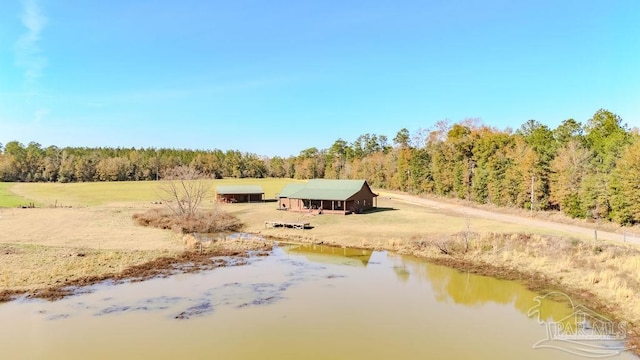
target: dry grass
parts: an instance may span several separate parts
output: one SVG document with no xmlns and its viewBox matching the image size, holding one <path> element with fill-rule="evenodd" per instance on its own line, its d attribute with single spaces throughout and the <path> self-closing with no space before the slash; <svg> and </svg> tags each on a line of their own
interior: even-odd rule
<svg viewBox="0 0 640 360">
<path fill-rule="evenodd" d="M 198 251 L 169 252 L 131 251 L 104 251 L 88 249 L 78 249 L 31 246 L 0 245 L 0 270 L 3 275 L 0 290 L 0 302 L 9 301 L 16 296 L 27 293 L 29 297 L 37 297 L 45 299 L 54 300 L 73 294 L 73 290 L 68 287 L 87 286 L 107 280 L 120 281 L 131 280 L 136 281 L 174 274 L 179 267 L 181 272 L 195 272 L 226 265 L 227 261 L 218 256 L 227 256 L 247 257 L 250 252 L 265 256 L 272 248 L 272 243 L 262 240 L 247 241 L 239 238 L 210 239 L 205 247 L 200 246 Z"/>
<path fill-rule="evenodd" d="M 176 253 L 169 251 L 129 251 L 101 250 L 85 248 L 77 248 L 8 244 L 0 244 L 0 285 L 0 289 L 7 289 L 25 291 L 45 288 L 62 284 L 72 280 L 88 276 L 96 276 L 121 272 L 126 268 L 148 262 L 159 257 Z"/>
<path fill-rule="evenodd" d="M 115 207 L 70 208 L 26 209 L 3 209 L 0 215 L 0 243 L 9 244 L 21 244 L 42 245 L 56 247 L 83 248 L 118 250 L 169 250 L 178 251 L 182 249 L 172 233 L 157 229 L 138 226 L 131 220 L 131 215 L 136 212 L 141 212 L 154 206 L 146 204 L 128 204 Z"/>
<path fill-rule="evenodd" d="M 533 279 L 532 288 L 536 290 L 555 288 L 567 292 L 580 301 L 617 318 L 626 320 L 633 324 L 640 324 L 640 303 L 636 300 L 640 290 L 640 252 L 637 247 L 624 244 L 612 244 L 540 235 L 495 233 L 477 234 L 461 232 L 456 234 L 442 234 L 438 236 L 417 236 L 412 241 L 398 242 L 390 241 L 381 247 L 385 249 L 427 258 L 446 264 L 472 264 L 466 269 L 494 276 L 522 280 L 527 282 Z"/>
<path fill-rule="evenodd" d="M 378 211 L 365 214 L 339 215 L 312 215 L 305 213 L 276 210 L 277 203 L 247 204 L 220 204 L 221 208 L 237 216 L 245 225 L 245 231 L 275 237 L 320 242 L 337 245 L 374 247 L 392 241 L 399 243 L 410 241 L 416 237 L 448 235 L 463 231 L 469 227 L 472 231 L 483 234 L 492 233 L 531 233 L 555 236 L 568 235 L 554 229 L 505 222 L 471 216 L 467 217 L 464 213 L 454 212 L 439 208 L 432 208 L 391 200 L 380 196 L 378 200 Z M 304 232 L 280 228 L 264 229 L 264 221 L 309 222 L 313 228 Z"/>
<path fill-rule="evenodd" d="M 150 209 L 143 213 L 137 213 L 132 216 L 135 221 L 140 225 L 154 227 L 162 229 L 169 229 L 183 233 L 208 233 L 231 232 L 239 231 L 242 227 L 242 223 L 234 216 L 224 211 L 214 208 L 213 210 L 201 211 L 193 215 L 178 215 L 172 212 L 168 209 Z"/>
</svg>

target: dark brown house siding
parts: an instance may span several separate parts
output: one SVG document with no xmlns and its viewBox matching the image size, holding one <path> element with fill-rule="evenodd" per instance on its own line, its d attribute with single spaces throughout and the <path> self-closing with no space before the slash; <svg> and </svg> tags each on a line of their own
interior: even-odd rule
<svg viewBox="0 0 640 360">
<path fill-rule="evenodd" d="M 216 187 L 216 200 L 219 202 L 230 203 L 253 202 L 259 202 L 263 201 L 264 192 L 261 186 L 255 185 L 221 185 Z"/>
<path fill-rule="evenodd" d="M 359 190 L 352 190 L 354 183 L 347 184 L 346 190 L 340 188 L 341 180 L 335 180 L 335 183 L 328 184 L 327 182 L 332 180 L 323 180 L 323 182 L 314 184 L 311 191 L 306 191 L 296 192 L 289 194 L 285 197 L 279 197 L 278 202 L 278 209 L 303 212 L 332 213 L 340 214 L 361 213 L 372 209 L 377 206 L 377 195 L 372 192 L 366 181 L 362 180 L 361 186 Z M 306 198 L 309 197 L 320 197 L 323 195 L 314 196 L 311 194 L 327 194 L 328 198 Z M 321 186 L 325 186 L 330 191 L 326 191 Z M 344 198 L 340 198 L 337 194 L 343 194 Z"/>
<path fill-rule="evenodd" d="M 255 202 L 260 202 L 264 200 L 262 194 L 218 194 L 217 201 L 221 202 L 230 203 Z"/>
</svg>

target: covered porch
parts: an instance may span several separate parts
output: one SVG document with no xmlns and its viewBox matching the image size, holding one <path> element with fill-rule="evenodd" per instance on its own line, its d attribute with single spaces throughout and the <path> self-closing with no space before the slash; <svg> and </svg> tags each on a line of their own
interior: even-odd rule
<svg viewBox="0 0 640 360">
<path fill-rule="evenodd" d="M 354 200 L 327 200 L 305 199 L 298 199 L 300 203 L 298 208 L 302 210 L 299 211 L 307 211 L 312 212 L 317 211 L 318 213 L 337 214 L 349 214 L 353 213 L 356 208 Z M 377 207 L 377 200 L 378 199 L 374 198 L 373 203 L 374 207 Z"/>
</svg>

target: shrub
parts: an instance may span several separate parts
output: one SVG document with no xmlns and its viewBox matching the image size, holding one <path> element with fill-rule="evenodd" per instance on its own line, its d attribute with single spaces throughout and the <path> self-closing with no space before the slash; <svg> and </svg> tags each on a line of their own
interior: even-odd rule
<svg viewBox="0 0 640 360">
<path fill-rule="evenodd" d="M 180 216 L 167 209 L 152 209 L 142 213 L 133 214 L 133 218 L 139 225 L 148 226 L 164 229 L 171 229 L 185 233 L 194 233 L 192 232 L 205 233 L 230 232 L 241 230 L 242 226 L 241 222 L 235 216 L 220 210 L 203 211 L 187 216 Z"/>
</svg>

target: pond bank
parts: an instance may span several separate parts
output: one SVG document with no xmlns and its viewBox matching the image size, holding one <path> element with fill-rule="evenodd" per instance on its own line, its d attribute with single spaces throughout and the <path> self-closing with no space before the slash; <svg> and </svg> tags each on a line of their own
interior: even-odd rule
<svg viewBox="0 0 640 360">
<path fill-rule="evenodd" d="M 179 253 L 166 254 L 154 257 L 142 263 L 128 266 L 119 271 L 103 272 L 87 272 L 86 276 L 73 277 L 63 280 L 56 280 L 56 283 L 48 286 L 41 286 L 34 289 L 11 288 L 0 290 L 0 303 L 10 301 L 18 297 L 23 296 L 48 300 L 57 300 L 73 294 L 78 288 L 95 284 L 108 280 L 117 283 L 128 281 L 141 281 L 157 277 L 164 277 L 179 273 L 187 273 L 198 272 L 226 266 L 242 265 L 249 256 L 267 256 L 273 247 L 273 241 L 256 241 L 248 242 L 238 238 L 232 238 L 219 241 L 205 243 L 204 247 L 194 246 L 192 235 L 185 235 L 185 241 L 189 249 Z M 87 256 L 87 249 L 79 249 L 72 256 L 82 258 Z"/>
<path fill-rule="evenodd" d="M 455 234 L 431 234 L 427 236 L 417 236 L 409 241 L 369 242 L 363 241 L 354 247 L 366 249 L 391 251 L 423 258 L 430 262 L 455 268 L 461 271 L 503 279 L 520 281 L 531 290 L 541 294 L 559 290 L 566 294 L 576 303 L 581 304 L 613 320 L 628 322 L 629 345 L 635 347 L 635 353 L 640 355 L 640 339 L 637 326 L 640 322 L 640 303 L 635 298 L 640 292 L 640 251 L 632 245 L 579 240 L 560 237 L 515 233 L 482 234 L 462 232 Z M 337 246 L 354 246 L 334 241 L 313 241 L 303 235 L 292 232 L 286 240 Z"/>
</svg>

